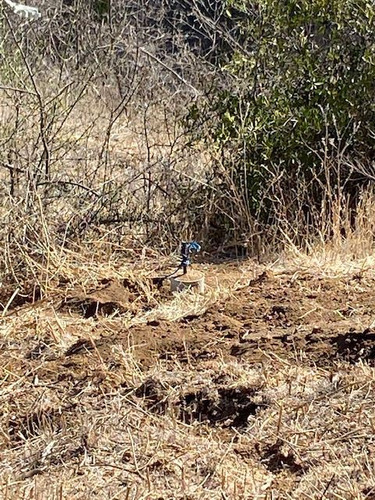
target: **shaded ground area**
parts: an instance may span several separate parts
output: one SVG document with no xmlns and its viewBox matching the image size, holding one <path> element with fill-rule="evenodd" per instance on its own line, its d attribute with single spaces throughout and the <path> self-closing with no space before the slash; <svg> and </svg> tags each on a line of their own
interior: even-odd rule
<svg viewBox="0 0 375 500">
<path fill-rule="evenodd" d="M 149 315 L 154 309 L 175 304 L 166 289 L 149 291 L 128 280 L 105 280 L 92 290 L 73 289 L 66 294 L 13 309 L 2 321 L 0 352 L 1 382 L 1 436 L 0 471 L 3 497 L 76 498 L 325 498 L 325 490 L 330 491 L 328 498 L 375 498 L 373 467 L 375 403 L 371 392 L 374 378 L 375 343 L 374 317 L 375 279 L 367 274 L 334 279 L 294 274 L 277 274 L 265 271 L 241 274 L 241 281 L 209 304 L 205 312 L 181 314 L 177 321 L 167 321 L 162 313 Z"/>
</svg>

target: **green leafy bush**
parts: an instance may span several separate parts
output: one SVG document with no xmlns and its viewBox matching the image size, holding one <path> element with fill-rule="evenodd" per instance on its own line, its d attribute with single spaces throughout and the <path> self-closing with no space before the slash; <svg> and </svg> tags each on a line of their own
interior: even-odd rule
<svg viewBox="0 0 375 500">
<path fill-rule="evenodd" d="M 191 112 L 190 119 L 210 116 L 204 135 L 211 144 L 221 168 L 232 181 L 251 214 L 268 223 L 276 222 L 282 215 L 292 220 L 297 210 L 302 210 L 305 216 L 320 205 L 328 190 L 331 197 L 343 189 L 355 191 L 349 163 L 372 161 L 374 156 L 375 133 L 375 6 L 373 2 L 362 0 L 257 0 L 250 2 L 239 0 L 228 0 L 226 15 L 230 16 L 232 7 L 247 14 L 241 18 L 240 30 L 242 43 L 233 42 L 235 49 L 229 63 L 222 68 L 225 76 L 224 83 L 217 86 L 215 96 L 211 94 L 203 113 Z"/>
</svg>

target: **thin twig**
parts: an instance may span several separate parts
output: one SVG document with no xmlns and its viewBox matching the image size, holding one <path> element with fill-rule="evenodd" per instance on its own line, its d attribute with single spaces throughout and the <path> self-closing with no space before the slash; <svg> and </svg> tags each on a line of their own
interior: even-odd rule
<svg viewBox="0 0 375 500">
<path fill-rule="evenodd" d="M 154 60 L 159 64 L 166 69 L 171 73 L 179 80 L 187 86 L 191 88 L 195 92 L 196 96 L 200 95 L 200 93 L 192 84 L 188 82 L 180 75 L 173 69 L 162 61 L 156 56 L 151 53 L 145 49 L 140 47 L 140 51 L 147 55 Z"/>
</svg>

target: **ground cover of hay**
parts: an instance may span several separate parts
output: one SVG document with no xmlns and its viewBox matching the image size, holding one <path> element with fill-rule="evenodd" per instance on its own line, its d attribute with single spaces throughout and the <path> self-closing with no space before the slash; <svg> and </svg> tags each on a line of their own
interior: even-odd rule
<svg viewBox="0 0 375 500">
<path fill-rule="evenodd" d="M 375 369 L 375 279 L 370 266 L 350 266 L 343 270 L 330 265 L 310 267 L 279 264 L 262 266 L 251 261 L 236 263 L 196 265 L 208 277 L 205 295 L 189 293 L 171 296 L 166 285 L 158 289 L 151 281 L 156 272 L 142 263 L 123 262 L 115 267 L 97 266 L 86 273 L 72 265 L 64 280 L 38 302 L 18 304 L 8 289 L 1 301 L 6 308 L 0 320 L 0 409 L 0 497 L 6 499 L 219 499 L 314 498 L 350 499 L 375 498 L 374 458 L 375 454 L 375 400 L 373 388 Z"/>
</svg>

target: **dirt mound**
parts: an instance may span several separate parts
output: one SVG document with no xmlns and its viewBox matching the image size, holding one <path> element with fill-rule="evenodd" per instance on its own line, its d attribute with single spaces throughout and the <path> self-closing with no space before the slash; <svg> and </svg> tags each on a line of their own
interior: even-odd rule
<svg viewBox="0 0 375 500">
<path fill-rule="evenodd" d="M 64 298 L 59 308 L 60 311 L 64 311 L 81 315 L 85 318 L 90 318 L 99 315 L 118 315 L 128 313 L 135 314 L 147 301 L 142 290 L 126 279 L 122 281 L 114 280 L 103 280 L 100 287 L 87 293 L 79 289 Z"/>
<path fill-rule="evenodd" d="M 100 356 L 105 363 L 111 358 L 113 348 L 130 349 L 142 368 L 146 369 L 158 361 L 197 365 L 217 359 L 230 360 L 241 360 L 251 364 L 260 364 L 271 357 L 275 357 L 325 366 L 342 361 L 356 362 L 360 360 L 375 363 L 375 332 L 367 327 L 373 322 L 372 311 L 375 295 L 372 281 L 359 285 L 354 281 L 345 283 L 335 280 L 303 279 L 302 284 L 288 277 L 276 278 L 268 276 L 233 294 L 231 298 L 217 304 L 201 316 L 190 315 L 173 324 L 166 321 L 154 320 L 146 324 L 134 326 L 128 330 L 119 325 L 112 326 L 111 334 L 79 339 L 65 351 L 65 356 L 72 358 L 77 365 L 85 366 L 93 356 Z M 127 290 L 121 283 L 110 282 L 102 289 L 86 295 L 85 301 L 90 305 L 84 315 L 97 314 L 101 311 L 128 311 L 139 306 L 136 292 Z M 36 346 L 31 356 L 37 357 L 39 352 L 45 352 L 46 346 Z M 79 303 L 67 300 L 62 309 L 73 307 Z M 197 394 L 196 400 L 204 399 L 204 395 Z M 358 330 L 358 324 L 363 324 L 363 330 Z M 343 314 L 349 310 L 351 314 Z"/>
<path fill-rule="evenodd" d="M 259 363 L 271 356 L 303 361 L 309 363 L 317 363 L 323 366 L 340 361 L 356 362 L 361 359 L 372 364 L 375 358 L 375 332 L 369 328 L 373 321 L 373 305 L 375 301 L 375 289 L 373 280 L 357 282 L 356 278 L 344 280 L 287 277 L 274 277 L 269 274 L 262 274 L 260 279 L 252 281 L 248 287 L 240 290 L 224 301 L 217 304 L 201 316 L 189 316 L 176 323 L 155 322 L 130 329 L 135 342 L 142 343 L 144 356 L 185 363 L 197 363 L 218 358 L 228 359 L 239 358 L 250 363 Z M 358 325 L 363 325 L 363 330 L 358 330 Z"/>
</svg>

